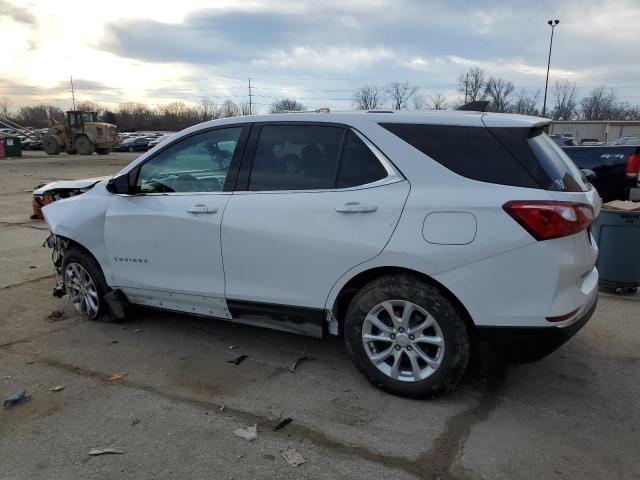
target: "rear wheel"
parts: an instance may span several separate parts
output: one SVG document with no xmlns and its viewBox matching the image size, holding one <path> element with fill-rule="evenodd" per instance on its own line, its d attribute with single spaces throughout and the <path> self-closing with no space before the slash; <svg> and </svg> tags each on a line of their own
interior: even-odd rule
<svg viewBox="0 0 640 480">
<path fill-rule="evenodd" d="M 75 144 L 75 148 L 80 155 L 90 155 L 94 153 L 95 147 L 93 143 L 87 136 L 83 135 L 76 139 Z"/>
<path fill-rule="evenodd" d="M 61 147 L 57 140 L 51 135 L 49 135 L 42 138 L 42 146 L 45 151 L 48 155 L 58 155 L 61 151 Z"/>
<path fill-rule="evenodd" d="M 103 275 L 100 267 L 94 259 L 82 249 L 72 248 L 65 253 L 62 266 L 63 278 L 65 288 L 70 300 L 78 312 L 84 317 L 91 320 L 113 321 L 103 295 L 110 292 Z"/>
<path fill-rule="evenodd" d="M 452 391 L 463 376 L 469 360 L 470 342 L 464 315 L 441 289 L 414 276 L 401 274 L 383 276 L 371 282 L 361 289 L 351 302 L 346 315 L 344 327 L 344 339 L 348 353 L 358 369 L 373 385 L 395 394 L 417 398 L 430 398 Z"/>
</svg>

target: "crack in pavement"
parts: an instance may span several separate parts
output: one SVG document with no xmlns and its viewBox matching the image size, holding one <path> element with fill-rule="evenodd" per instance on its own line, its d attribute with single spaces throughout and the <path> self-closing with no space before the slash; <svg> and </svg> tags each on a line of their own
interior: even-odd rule
<svg viewBox="0 0 640 480">
<path fill-rule="evenodd" d="M 468 474 L 453 473 L 452 468 L 474 426 L 488 419 L 490 414 L 500 401 L 497 393 L 499 385 L 505 374 L 504 366 L 499 369 L 489 372 L 486 379 L 487 385 L 478 402 L 473 406 L 447 419 L 444 432 L 436 438 L 431 449 L 420 456 L 416 462 L 423 466 L 424 471 L 432 472 L 425 478 L 432 480 L 457 480 L 472 478 Z"/>
<path fill-rule="evenodd" d="M 55 274 L 50 274 L 46 275 L 26 280 L 12 284 L 7 285 L 0 287 L 0 289 L 2 289 L 6 290 L 18 287 L 37 282 L 47 279 L 53 278 L 57 275 Z"/>
<path fill-rule="evenodd" d="M 388 467 L 403 471 L 419 478 L 442 479 L 455 478 L 448 473 L 460 444 L 468 434 L 472 425 L 487 418 L 490 411 L 495 405 L 494 391 L 489 387 L 477 405 L 451 418 L 447 423 L 447 430 L 437 438 L 433 448 L 429 451 L 420 455 L 416 460 L 404 457 L 386 455 L 362 446 L 341 442 L 314 428 L 297 422 L 287 425 L 287 433 L 300 435 L 318 446 L 346 456 L 353 456 L 366 461 L 383 464 Z M 103 372 L 45 357 L 34 358 L 34 363 L 63 370 L 70 373 L 95 380 L 114 388 L 123 387 L 150 393 L 158 397 L 171 401 L 206 410 L 220 410 L 221 404 L 176 393 L 168 392 L 154 386 L 134 381 L 126 377 L 116 382 L 107 382 L 108 374 Z M 266 416 L 233 407 L 225 404 L 225 412 L 248 424 L 259 424 L 269 429 L 275 419 Z M 14 355 L 25 356 L 20 352 L 5 351 Z M 444 453 L 444 460 L 437 457 Z"/>
</svg>

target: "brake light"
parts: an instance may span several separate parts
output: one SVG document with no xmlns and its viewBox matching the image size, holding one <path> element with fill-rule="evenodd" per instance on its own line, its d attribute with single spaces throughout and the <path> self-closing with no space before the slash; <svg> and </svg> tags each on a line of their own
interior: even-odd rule
<svg viewBox="0 0 640 480">
<path fill-rule="evenodd" d="M 569 319 L 575 315 L 579 310 L 579 308 L 574 309 L 570 312 L 563 315 L 558 316 L 546 317 L 546 320 L 550 322 L 561 322 Z"/>
<path fill-rule="evenodd" d="M 640 172 L 640 153 L 635 153 L 628 156 L 627 161 L 626 169 L 625 170 L 628 177 L 637 177 Z"/>
<path fill-rule="evenodd" d="M 511 201 L 503 205 L 504 210 L 537 240 L 545 240 L 572 235 L 586 229 L 593 221 L 595 216 L 592 207 L 587 204 L 559 201 Z"/>
</svg>

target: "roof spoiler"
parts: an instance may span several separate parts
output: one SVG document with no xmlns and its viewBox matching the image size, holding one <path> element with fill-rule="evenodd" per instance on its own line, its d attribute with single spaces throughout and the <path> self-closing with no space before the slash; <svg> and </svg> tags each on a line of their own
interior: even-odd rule
<svg viewBox="0 0 640 480">
<path fill-rule="evenodd" d="M 490 101 L 474 101 L 465 104 L 457 108 L 456 110 L 463 111 L 467 111 L 486 112 Z"/>
</svg>

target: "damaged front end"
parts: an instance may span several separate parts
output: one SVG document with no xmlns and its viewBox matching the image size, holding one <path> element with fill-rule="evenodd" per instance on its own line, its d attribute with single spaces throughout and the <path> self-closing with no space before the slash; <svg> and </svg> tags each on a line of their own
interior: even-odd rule
<svg viewBox="0 0 640 480">
<path fill-rule="evenodd" d="M 52 261 L 55 269 L 56 281 L 56 285 L 53 290 L 53 297 L 62 298 L 66 293 L 62 268 L 63 259 L 65 250 L 69 249 L 70 242 L 69 240 L 51 233 L 42 245 L 52 249 Z"/>
<path fill-rule="evenodd" d="M 59 200 L 68 198 L 83 194 L 94 187 L 99 182 L 110 177 L 99 177 L 80 180 L 66 181 L 58 181 L 39 185 L 34 188 L 32 202 L 33 213 L 30 218 L 43 220 L 42 208 L 46 205 Z"/>
</svg>

